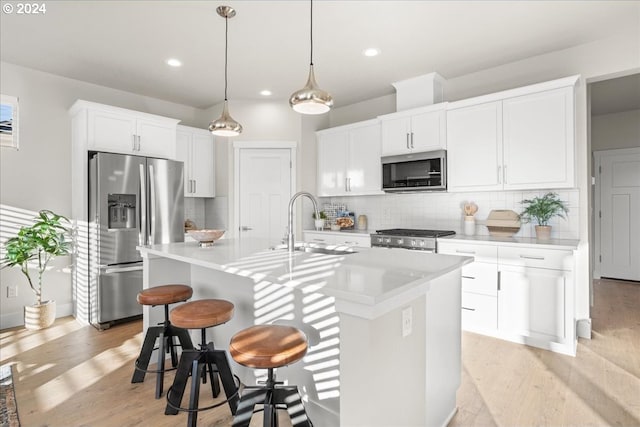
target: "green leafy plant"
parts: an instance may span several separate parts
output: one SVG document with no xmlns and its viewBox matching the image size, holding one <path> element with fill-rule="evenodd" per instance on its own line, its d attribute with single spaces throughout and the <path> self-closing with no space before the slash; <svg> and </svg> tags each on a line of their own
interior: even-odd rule
<svg viewBox="0 0 640 427">
<path fill-rule="evenodd" d="M 547 226 L 550 219 L 557 215 L 563 219 L 568 212 L 565 202 L 561 201 L 556 193 L 550 192 L 541 197 L 536 197 L 532 199 L 526 199 L 521 202 L 525 205 L 525 208 L 520 215 L 522 221 L 526 223 L 528 222 L 535 221 L 538 225 Z"/>
<path fill-rule="evenodd" d="M 326 213 L 323 211 L 319 211 L 319 215 L 320 219 L 327 219 Z M 316 218 L 316 214 L 314 213 L 316 212 L 312 213 L 312 216 L 315 220 Z"/>
<path fill-rule="evenodd" d="M 54 257 L 69 254 L 71 248 L 70 237 L 69 220 L 65 217 L 48 210 L 41 210 L 33 225 L 22 227 L 16 236 L 5 242 L 6 253 L 2 263 L 2 268 L 18 266 L 26 277 L 31 288 L 36 296 L 36 305 L 41 305 L 42 291 L 42 277 L 49 263 Z M 29 263 L 37 260 L 37 287 L 34 283 L 29 271 Z"/>
</svg>

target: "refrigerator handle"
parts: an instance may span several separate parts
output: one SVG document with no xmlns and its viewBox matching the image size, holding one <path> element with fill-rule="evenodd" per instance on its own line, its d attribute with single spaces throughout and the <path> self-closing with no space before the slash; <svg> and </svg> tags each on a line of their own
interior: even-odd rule
<svg viewBox="0 0 640 427">
<path fill-rule="evenodd" d="M 147 198 L 146 191 L 145 174 L 144 165 L 140 163 L 139 167 L 140 177 L 140 199 L 139 214 L 140 218 L 139 241 L 139 245 L 144 245 L 148 244 L 147 237 Z"/>
<path fill-rule="evenodd" d="M 149 165 L 149 188 L 150 192 L 149 211 L 149 219 L 151 227 L 150 233 L 148 238 L 149 244 L 153 245 L 154 243 L 156 218 L 155 217 L 156 196 L 155 185 L 155 178 L 153 165 Z"/>
</svg>

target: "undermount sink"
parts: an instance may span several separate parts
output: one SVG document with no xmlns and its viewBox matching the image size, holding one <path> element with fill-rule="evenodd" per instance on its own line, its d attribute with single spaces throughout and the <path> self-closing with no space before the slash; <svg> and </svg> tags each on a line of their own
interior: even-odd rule
<svg viewBox="0 0 640 427">
<path fill-rule="evenodd" d="M 297 243 L 294 247 L 294 251 L 297 251 L 311 253 L 316 253 L 330 255 L 346 255 L 356 253 L 356 252 L 353 248 L 348 246 L 328 245 L 319 244 L 311 243 Z M 272 250 L 284 250 L 288 249 L 286 244 L 282 244 L 269 248 Z"/>
</svg>

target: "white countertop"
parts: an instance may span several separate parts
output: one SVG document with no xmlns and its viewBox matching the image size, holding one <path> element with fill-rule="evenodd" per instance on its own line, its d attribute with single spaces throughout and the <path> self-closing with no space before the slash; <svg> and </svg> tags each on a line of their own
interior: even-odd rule
<svg viewBox="0 0 640 427">
<path fill-rule="evenodd" d="M 453 240 L 462 243 L 487 244 L 499 244 L 503 246 L 516 246 L 527 245 L 542 249 L 576 250 L 579 244 L 579 240 L 569 239 L 561 239 L 539 240 L 535 238 L 515 237 L 478 236 L 457 235 L 437 238 L 439 243 L 447 240 Z"/>
<path fill-rule="evenodd" d="M 430 281 L 459 268 L 463 265 L 472 262 L 474 258 L 429 253 L 420 251 L 394 250 L 383 248 L 357 248 L 357 253 L 342 255 L 329 255 L 296 251 L 291 254 L 286 249 L 270 250 L 263 239 L 226 239 L 217 241 L 213 247 L 201 248 L 194 242 L 177 243 L 138 247 L 143 255 L 154 255 L 251 278 L 255 281 L 267 281 L 278 284 L 302 288 L 304 292 L 319 291 L 345 303 L 366 306 L 370 316 L 374 317 L 395 308 L 409 298 L 414 298 L 428 290 Z"/>
<path fill-rule="evenodd" d="M 355 229 L 341 230 L 333 231 L 329 229 L 318 230 L 312 229 L 303 230 L 303 233 L 319 233 L 335 235 L 349 235 L 361 237 L 370 237 L 370 234 L 376 232 L 374 231 Z"/>
</svg>

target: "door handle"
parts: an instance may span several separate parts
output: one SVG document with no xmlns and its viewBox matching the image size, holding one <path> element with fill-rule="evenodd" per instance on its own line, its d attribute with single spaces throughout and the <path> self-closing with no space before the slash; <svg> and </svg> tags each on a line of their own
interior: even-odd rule
<svg viewBox="0 0 640 427">
<path fill-rule="evenodd" d="M 146 183 L 144 165 L 140 163 L 139 167 L 140 179 L 140 191 L 139 195 L 140 199 L 139 203 L 140 227 L 139 241 L 142 246 L 148 244 L 147 233 L 147 204 Z"/>
<path fill-rule="evenodd" d="M 410 143 L 412 150 L 414 147 L 414 134 L 415 133 L 411 132 L 411 145 Z"/>
<path fill-rule="evenodd" d="M 501 166 L 497 166 L 497 176 L 498 184 L 500 184 L 502 183 L 501 178 Z"/>
<path fill-rule="evenodd" d="M 153 245 L 154 243 L 156 228 L 156 217 L 155 213 L 156 201 L 155 180 L 155 176 L 154 169 L 153 165 L 149 165 L 149 187 L 150 191 L 149 214 L 150 227 L 149 244 Z"/>
<path fill-rule="evenodd" d="M 406 148 L 409 149 L 410 149 L 410 142 L 409 140 L 410 136 L 408 132 L 406 135 Z"/>
<path fill-rule="evenodd" d="M 139 266 L 125 267 L 100 267 L 101 271 L 105 274 L 121 273 L 137 271 L 142 271 L 144 266 L 140 265 Z"/>
<path fill-rule="evenodd" d="M 197 181 L 195 180 L 193 180 L 193 193 L 196 193 L 197 191 Z"/>
<path fill-rule="evenodd" d="M 132 136 L 132 151 L 136 151 L 136 136 L 134 133 Z"/>
<path fill-rule="evenodd" d="M 249 231 L 253 230 L 253 228 L 248 226 L 241 226 L 240 229 L 242 231 Z"/>
<path fill-rule="evenodd" d="M 504 165 L 503 168 L 503 180 L 504 184 L 507 184 L 507 174 L 506 169 L 507 171 L 507 165 Z"/>
</svg>

